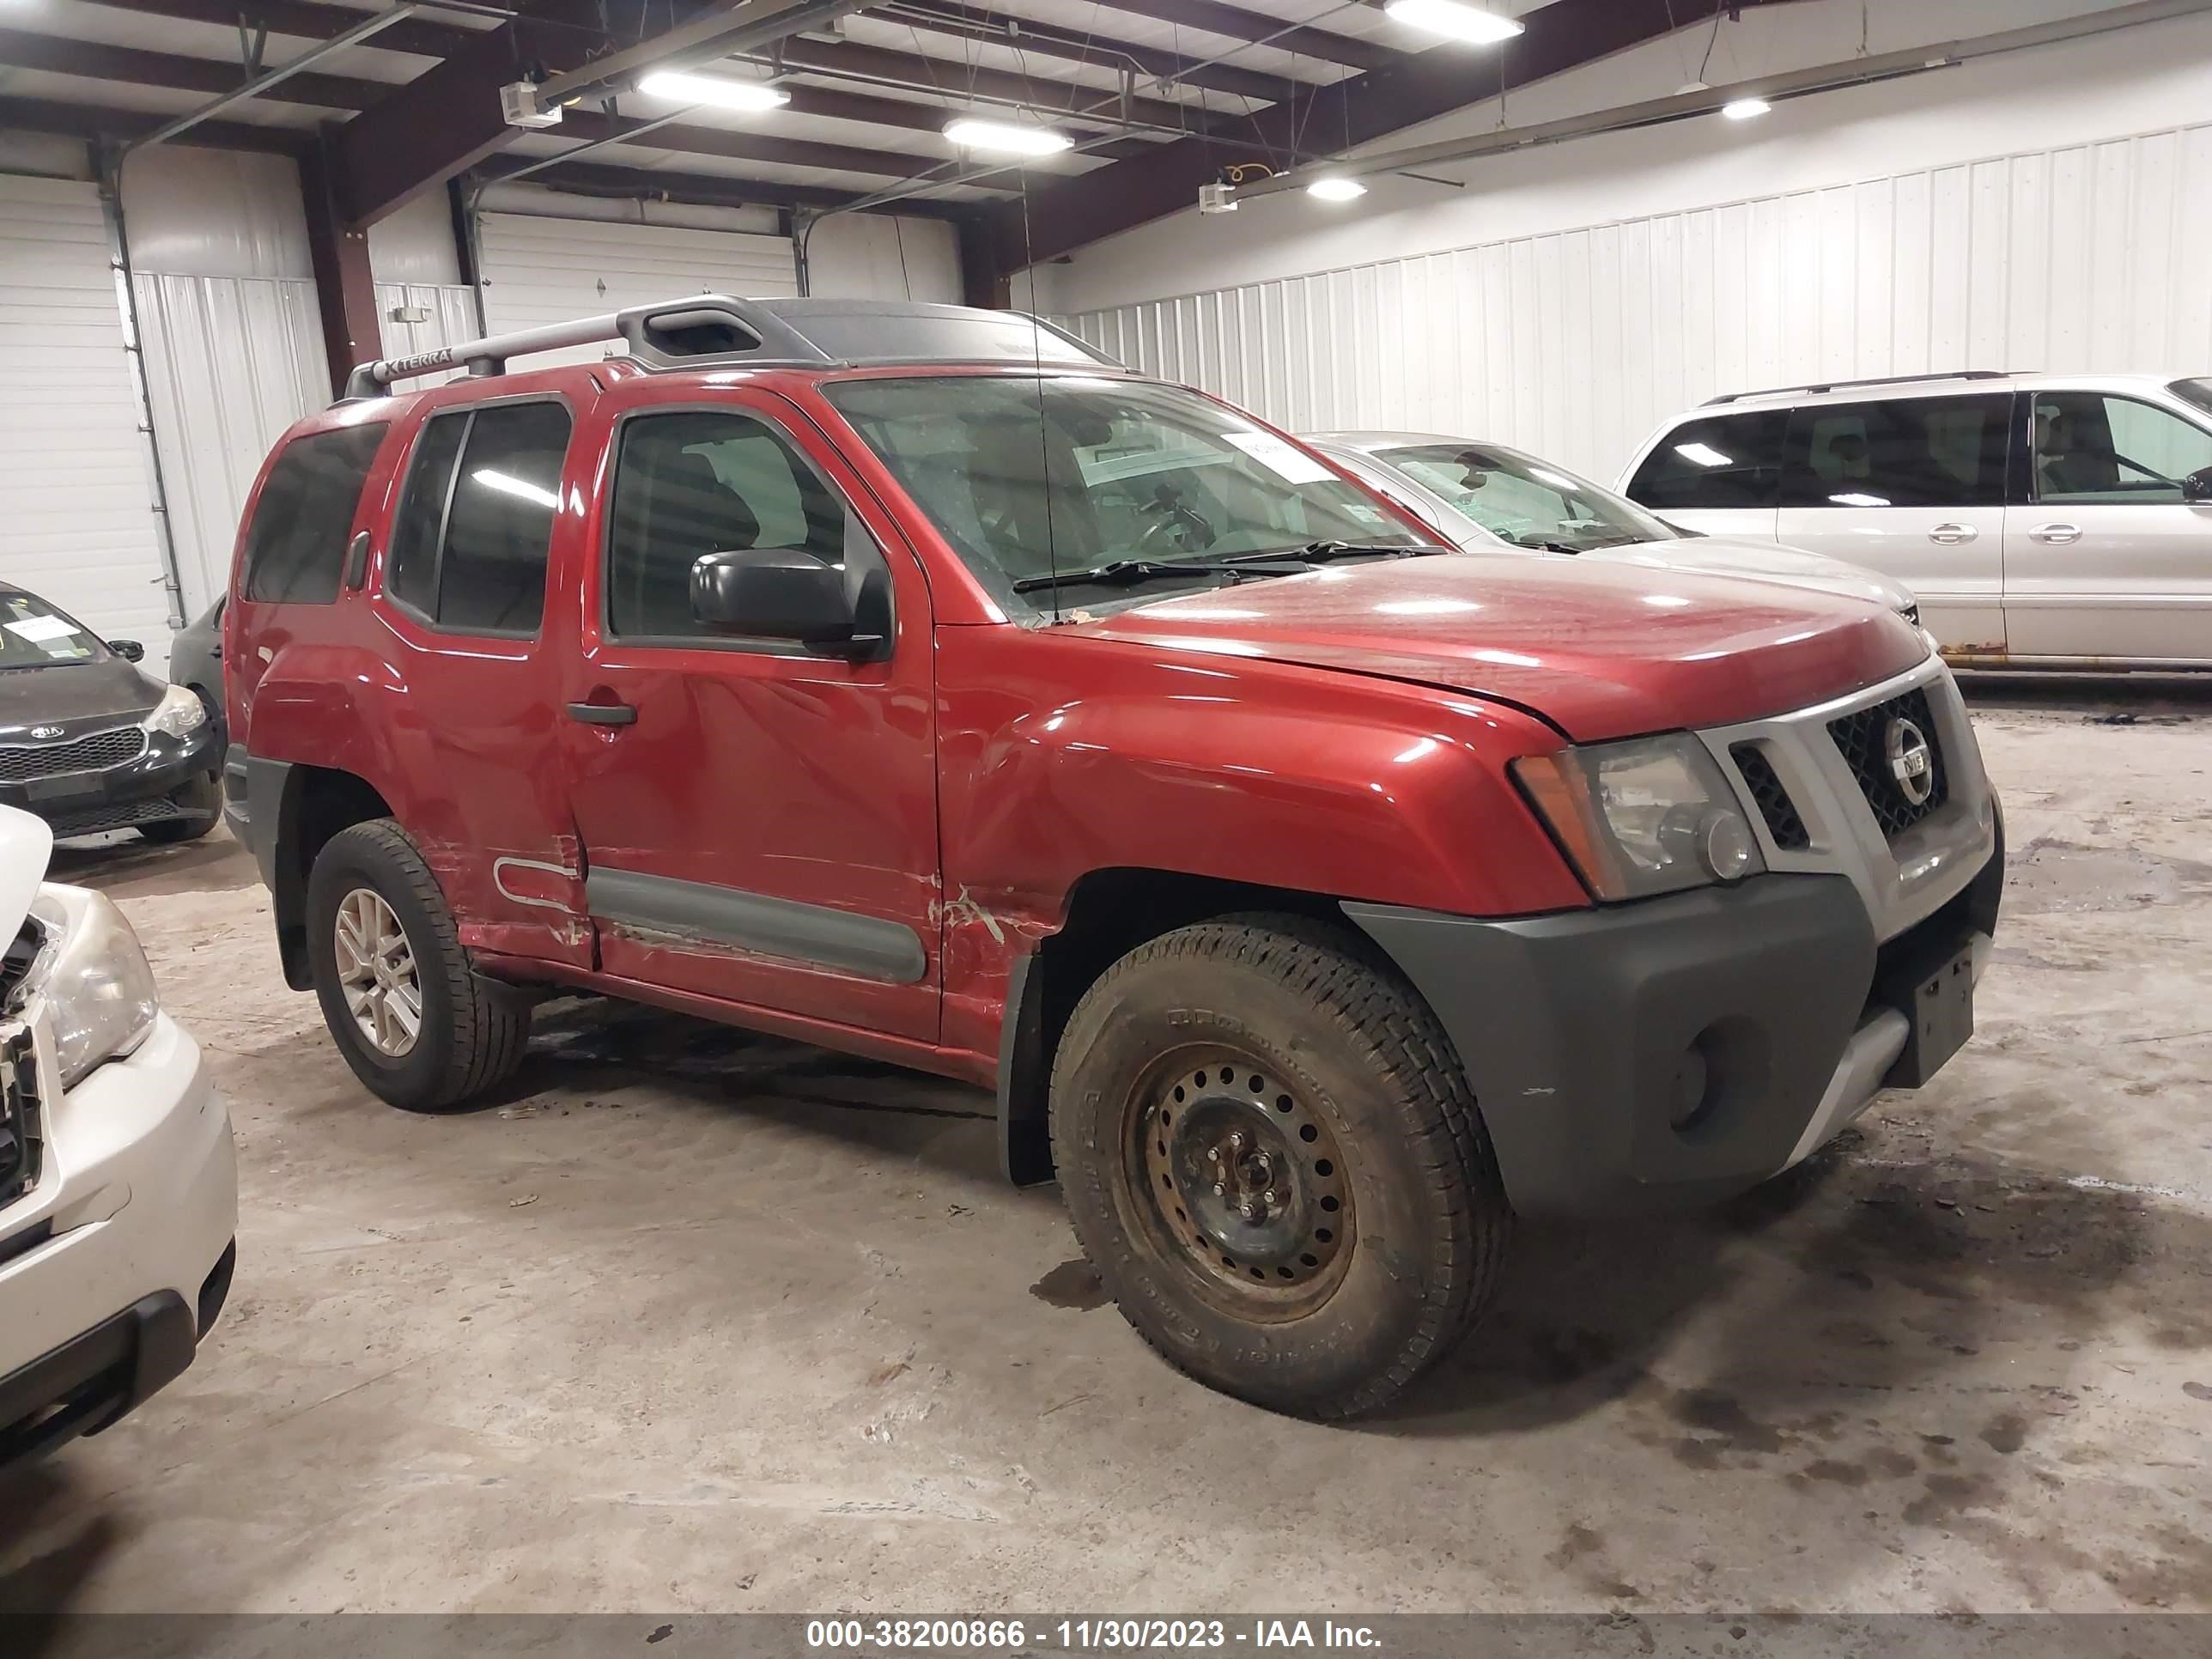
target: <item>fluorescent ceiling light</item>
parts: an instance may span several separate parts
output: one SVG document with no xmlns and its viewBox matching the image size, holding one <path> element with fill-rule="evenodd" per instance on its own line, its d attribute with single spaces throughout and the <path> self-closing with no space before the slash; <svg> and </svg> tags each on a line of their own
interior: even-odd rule
<svg viewBox="0 0 2212 1659">
<path fill-rule="evenodd" d="M 1737 99 L 1729 102 L 1722 107 L 1721 113 L 1729 119 L 1739 121 L 1753 118 L 1770 112 L 1771 106 L 1765 100 L 1754 96 Z"/>
<path fill-rule="evenodd" d="M 1313 179 L 1307 186 L 1308 193 L 1322 200 L 1337 202 L 1352 200 L 1366 194 L 1366 186 L 1358 179 L 1340 175 L 1325 175 Z"/>
<path fill-rule="evenodd" d="M 1704 443 L 1693 441 L 1673 447 L 1675 453 L 1696 465 L 1710 468 L 1731 465 L 1732 458 Z"/>
<path fill-rule="evenodd" d="M 1048 128 L 962 117 L 948 123 L 943 129 L 945 137 L 956 144 L 968 149 L 1022 155 L 1047 155 L 1072 149 L 1073 140 L 1061 133 Z"/>
<path fill-rule="evenodd" d="M 1456 0 L 1389 0 L 1384 8 L 1387 15 L 1401 23 L 1462 41 L 1480 44 L 1494 44 L 1522 33 L 1525 27 L 1519 21 Z"/>
<path fill-rule="evenodd" d="M 759 112 L 776 108 L 791 101 L 788 92 L 762 82 L 672 71 L 655 71 L 642 77 L 637 88 L 646 94 L 681 102 L 743 111 Z"/>
<path fill-rule="evenodd" d="M 471 480 L 481 486 L 557 511 L 561 504 L 556 492 L 495 469 L 479 467 L 471 472 Z"/>
<path fill-rule="evenodd" d="M 1830 495 L 1828 499 L 1831 502 L 1845 507 L 1880 507 L 1892 505 L 1891 499 L 1864 492 L 1846 491 Z"/>
</svg>

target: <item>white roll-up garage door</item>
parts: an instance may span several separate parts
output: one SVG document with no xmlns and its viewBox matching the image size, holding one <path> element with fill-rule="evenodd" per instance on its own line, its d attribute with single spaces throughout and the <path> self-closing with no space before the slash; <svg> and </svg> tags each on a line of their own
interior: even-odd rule
<svg viewBox="0 0 2212 1659">
<path fill-rule="evenodd" d="M 126 357 L 117 286 L 96 187 L 88 183 L 0 174 L 0 579 L 33 591 L 77 617 L 102 636 L 140 638 L 157 667 L 167 653 L 168 609 L 145 448 Z"/>
<path fill-rule="evenodd" d="M 488 327 L 495 334 L 560 322 L 692 293 L 726 293 L 744 297 L 785 297 L 797 293 L 793 245 L 787 237 L 653 225 L 492 213 L 480 218 L 479 248 Z M 596 347 L 569 354 L 548 354 L 531 364 L 593 360 L 608 355 L 610 348 Z"/>
</svg>

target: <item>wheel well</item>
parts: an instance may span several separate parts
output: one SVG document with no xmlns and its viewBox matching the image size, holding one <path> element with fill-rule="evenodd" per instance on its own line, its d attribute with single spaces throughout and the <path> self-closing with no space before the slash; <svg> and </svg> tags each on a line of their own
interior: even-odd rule
<svg viewBox="0 0 2212 1659">
<path fill-rule="evenodd" d="M 374 787 L 355 774 L 298 764 L 291 768 L 279 817 L 275 878 L 272 887 L 281 959 L 287 983 L 296 991 L 313 988 L 306 936 L 306 893 L 308 876 L 322 848 L 336 835 L 358 823 L 392 816 L 388 804 Z"/>
<path fill-rule="evenodd" d="M 1053 1178 L 1048 1124 L 1050 1074 L 1060 1037 L 1082 995 L 1115 962 L 1148 939 L 1203 921 L 1238 913 L 1270 912 L 1304 915 L 1350 933 L 1336 899 L 1323 895 L 1152 869 L 1123 867 L 1089 872 L 1070 891 L 1065 923 L 1018 965 L 1008 998 L 998 1089 L 1003 1164 L 1007 1176 L 1020 1185 Z"/>
</svg>

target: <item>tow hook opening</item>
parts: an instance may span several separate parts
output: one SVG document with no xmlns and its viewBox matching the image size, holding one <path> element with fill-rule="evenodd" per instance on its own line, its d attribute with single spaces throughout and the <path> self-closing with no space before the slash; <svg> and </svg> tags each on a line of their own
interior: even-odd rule
<svg viewBox="0 0 2212 1659">
<path fill-rule="evenodd" d="M 1770 1064 L 1765 1034 L 1753 1021 L 1732 1015 L 1706 1024 L 1685 1047 L 1676 1060 L 1668 1103 L 1670 1127 L 1685 1141 L 1694 1146 L 1725 1133 L 1746 1101 L 1758 1097 L 1766 1087 Z"/>
</svg>

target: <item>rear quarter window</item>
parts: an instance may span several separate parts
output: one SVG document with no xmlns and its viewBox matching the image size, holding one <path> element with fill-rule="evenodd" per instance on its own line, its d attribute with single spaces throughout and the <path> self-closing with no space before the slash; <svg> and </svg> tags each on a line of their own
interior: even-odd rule
<svg viewBox="0 0 2212 1659">
<path fill-rule="evenodd" d="M 534 635 L 542 618 L 550 538 L 560 505 L 562 474 L 572 424 L 568 410 L 559 403 L 532 400 L 441 412 L 427 421 L 418 441 L 390 544 L 385 592 L 428 622 L 446 631 L 513 637 Z"/>
<path fill-rule="evenodd" d="M 388 427 L 378 422 L 295 438 L 279 455 L 256 502 L 242 552 L 240 592 L 249 601 L 326 605 L 336 600 L 349 537 L 366 478 Z"/>
<path fill-rule="evenodd" d="M 1663 437 L 1639 465 L 1626 492 L 1635 501 L 1655 509 L 1765 508 L 1778 505 L 1789 413 L 1778 409 L 1707 417 L 1687 422 Z"/>
</svg>

